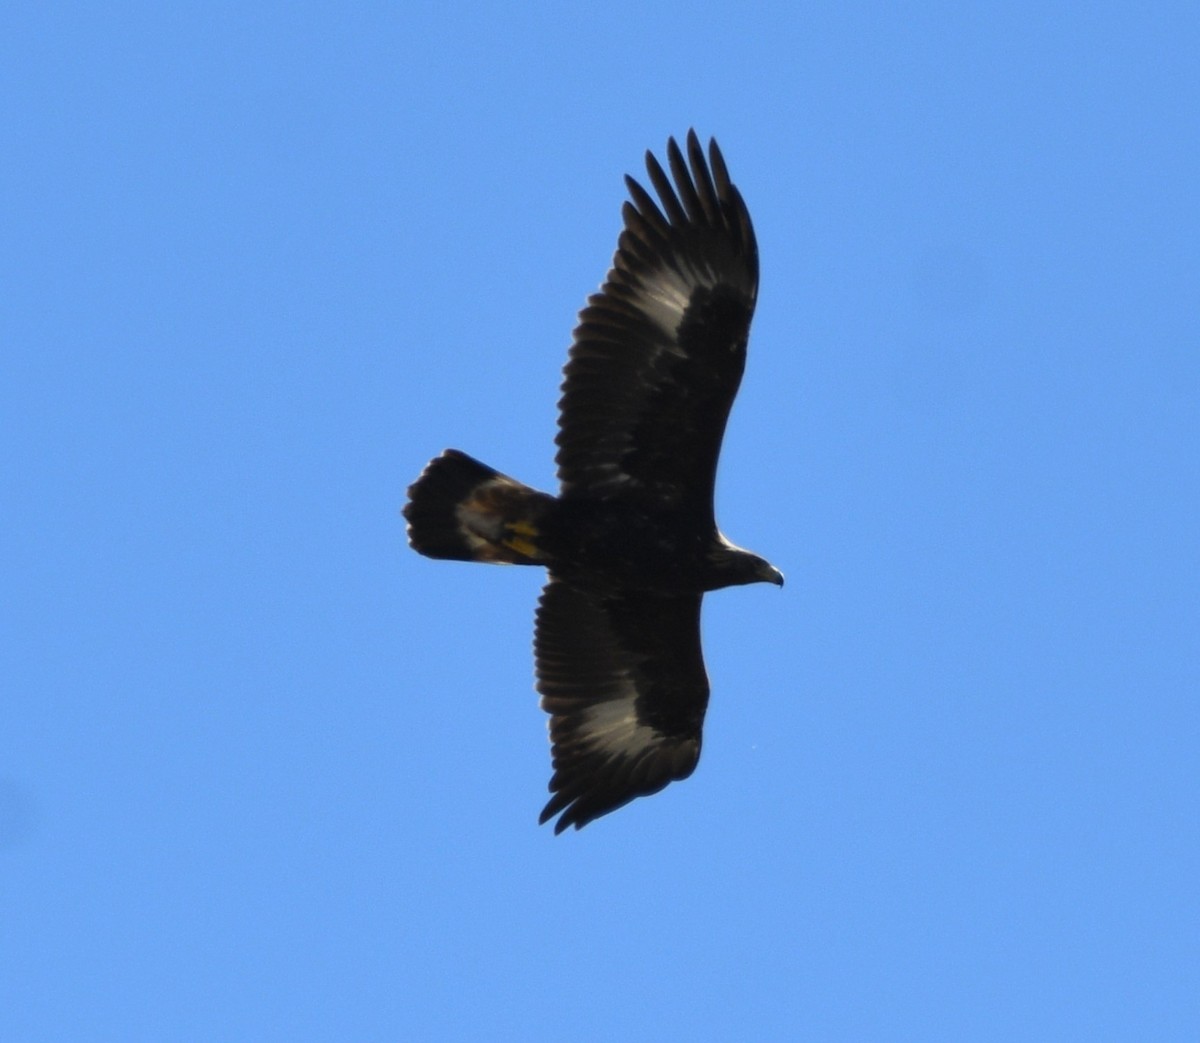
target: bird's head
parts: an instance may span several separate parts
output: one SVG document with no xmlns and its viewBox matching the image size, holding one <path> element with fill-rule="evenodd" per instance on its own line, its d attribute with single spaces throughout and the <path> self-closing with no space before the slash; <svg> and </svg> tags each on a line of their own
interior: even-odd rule
<svg viewBox="0 0 1200 1043">
<path fill-rule="evenodd" d="M 782 587 L 784 583 L 784 577 L 781 571 L 763 558 L 731 544 L 722 537 L 720 542 L 713 547 L 709 555 L 714 583 L 710 589 L 761 582 L 767 582 Z"/>
</svg>

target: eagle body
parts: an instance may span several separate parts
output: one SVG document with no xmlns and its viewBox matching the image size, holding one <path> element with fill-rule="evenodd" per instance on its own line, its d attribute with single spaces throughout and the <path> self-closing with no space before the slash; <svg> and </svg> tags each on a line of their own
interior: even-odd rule
<svg viewBox="0 0 1200 1043">
<path fill-rule="evenodd" d="M 638 591 L 661 594 L 699 594 L 729 586 L 761 581 L 777 582 L 778 572 L 767 561 L 730 544 L 711 522 L 680 506 L 667 509 L 643 491 L 616 488 L 602 493 L 574 492 L 555 497 L 533 489 L 456 450 L 447 450 L 427 467 L 410 494 L 409 535 L 413 547 L 428 557 L 493 563 L 543 565 L 560 579 L 598 594 Z"/>
<path fill-rule="evenodd" d="M 649 152 L 645 163 L 658 203 L 632 178 L 613 268 L 580 315 L 565 371 L 557 446 L 559 495 L 541 493 L 455 449 L 433 459 L 411 487 L 404 512 L 412 548 L 431 558 L 544 566 L 550 575 L 537 610 L 534 645 L 538 691 L 549 719 L 554 772 L 542 823 L 558 815 L 555 831 L 578 827 L 691 773 L 698 761 L 709 690 L 698 633 L 702 595 L 724 587 L 755 582 L 783 583 L 782 574 L 765 560 L 728 542 L 717 528 L 712 507 L 715 473 L 726 421 L 742 375 L 758 280 L 757 250 L 750 218 L 714 141 L 705 155 L 694 132 L 688 134 L 686 159 L 672 138 L 667 145 L 670 178 Z"/>
<path fill-rule="evenodd" d="M 550 571 L 575 584 L 597 590 L 640 590 L 661 594 L 699 594 L 731 586 L 766 580 L 774 583 L 777 572 L 764 560 L 729 543 L 713 525 L 702 525 L 685 511 L 656 512 L 639 497 L 627 498 L 616 495 L 604 498 L 563 497 L 557 517 L 548 528 L 559 564 Z"/>
</svg>

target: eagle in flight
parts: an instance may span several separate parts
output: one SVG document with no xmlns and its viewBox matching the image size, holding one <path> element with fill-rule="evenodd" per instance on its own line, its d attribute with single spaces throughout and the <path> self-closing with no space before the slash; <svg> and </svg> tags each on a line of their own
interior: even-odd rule
<svg viewBox="0 0 1200 1043">
<path fill-rule="evenodd" d="M 432 460 L 409 490 L 404 510 L 411 547 L 430 558 L 544 566 L 549 576 L 537 607 L 534 647 L 540 705 L 550 715 L 553 773 L 540 823 L 558 816 L 554 832 L 576 828 L 690 775 L 698 763 L 709 688 L 700 641 L 700 605 L 705 592 L 755 581 L 783 585 L 783 574 L 766 560 L 730 543 L 716 526 L 713 503 L 716 466 L 727 418 L 742 376 L 758 281 L 757 246 L 749 215 L 714 140 L 706 153 L 691 130 L 684 151 L 670 138 L 666 154 L 671 177 L 648 151 L 645 165 L 658 202 L 630 176 L 617 252 L 606 280 L 580 314 L 564 373 L 556 456 L 559 496 L 534 490 L 453 448 Z"/>
</svg>

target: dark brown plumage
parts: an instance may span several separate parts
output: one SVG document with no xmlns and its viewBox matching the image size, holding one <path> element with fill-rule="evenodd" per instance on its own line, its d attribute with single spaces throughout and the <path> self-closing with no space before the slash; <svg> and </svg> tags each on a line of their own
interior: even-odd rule
<svg viewBox="0 0 1200 1043">
<path fill-rule="evenodd" d="M 535 491 L 453 449 L 434 459 L 410 489 L 405 513 L 412 547 L 430 557 L 546 566 L 551 576 L 538 605 L 535 642 L 537 685 L 550 720 L 554 772 L 541 822 L 558 815 L 555 831 L 584 824 L 695 770 L 709 693 L 700 644 L 699 622 L 702 594 L 725 586 L 763 581 L 782 585 L 782 574 L 764 560 L 727 542 L 712 516 L 715 474 L 726 421 L 742 375 L 758 280 L 757 248 L 749 216 L 714 141 L 707 160 L 694 132 L 688 132 L 686 159 L 672 138 L 666 148 L 670 177 L 648 152 L 647 171 L 662 208 L 632 177 L 613 268 L 581 313 L 565 372 L 556 457 L 561 488 L 558 498 Z"/>
</svg>

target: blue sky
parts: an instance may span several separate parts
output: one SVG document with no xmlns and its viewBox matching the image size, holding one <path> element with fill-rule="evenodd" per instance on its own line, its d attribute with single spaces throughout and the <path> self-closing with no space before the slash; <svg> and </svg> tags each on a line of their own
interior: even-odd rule
<svg viewBox="0 0 1200 1043">
<path fill-rule="evenodd" d="M 449 1039 L 1186 1040 L 1200 1035 L 1200 555 L 1197 542 L 1200 375 L 1200 10 L 1193 4 L 616 4 L 590 10 L 534 5 L 8 5 L 0 19 L 0 416 L 3 723 L 0 729 L 0 1039 Z M 453 444 L 530 483 L 552 488 L 556 389 L 576 311 L 602 279 L 616 241 L 624 175 L 689 127 L 717 137 L 757 224 L 763 277 L 747 375 L 725 441 L 717 500 L 722 529 L 783 568 L 788 586 L 730 589 L 706 600 L 703 635 L 713 691 L 703 759 L 693 778 L 568 836 L 535 826 L 550 767 L 529 652 L 539 573 L 429 561 L 404 546 L 402 492 L 431 455 Z"/>
</svg>

